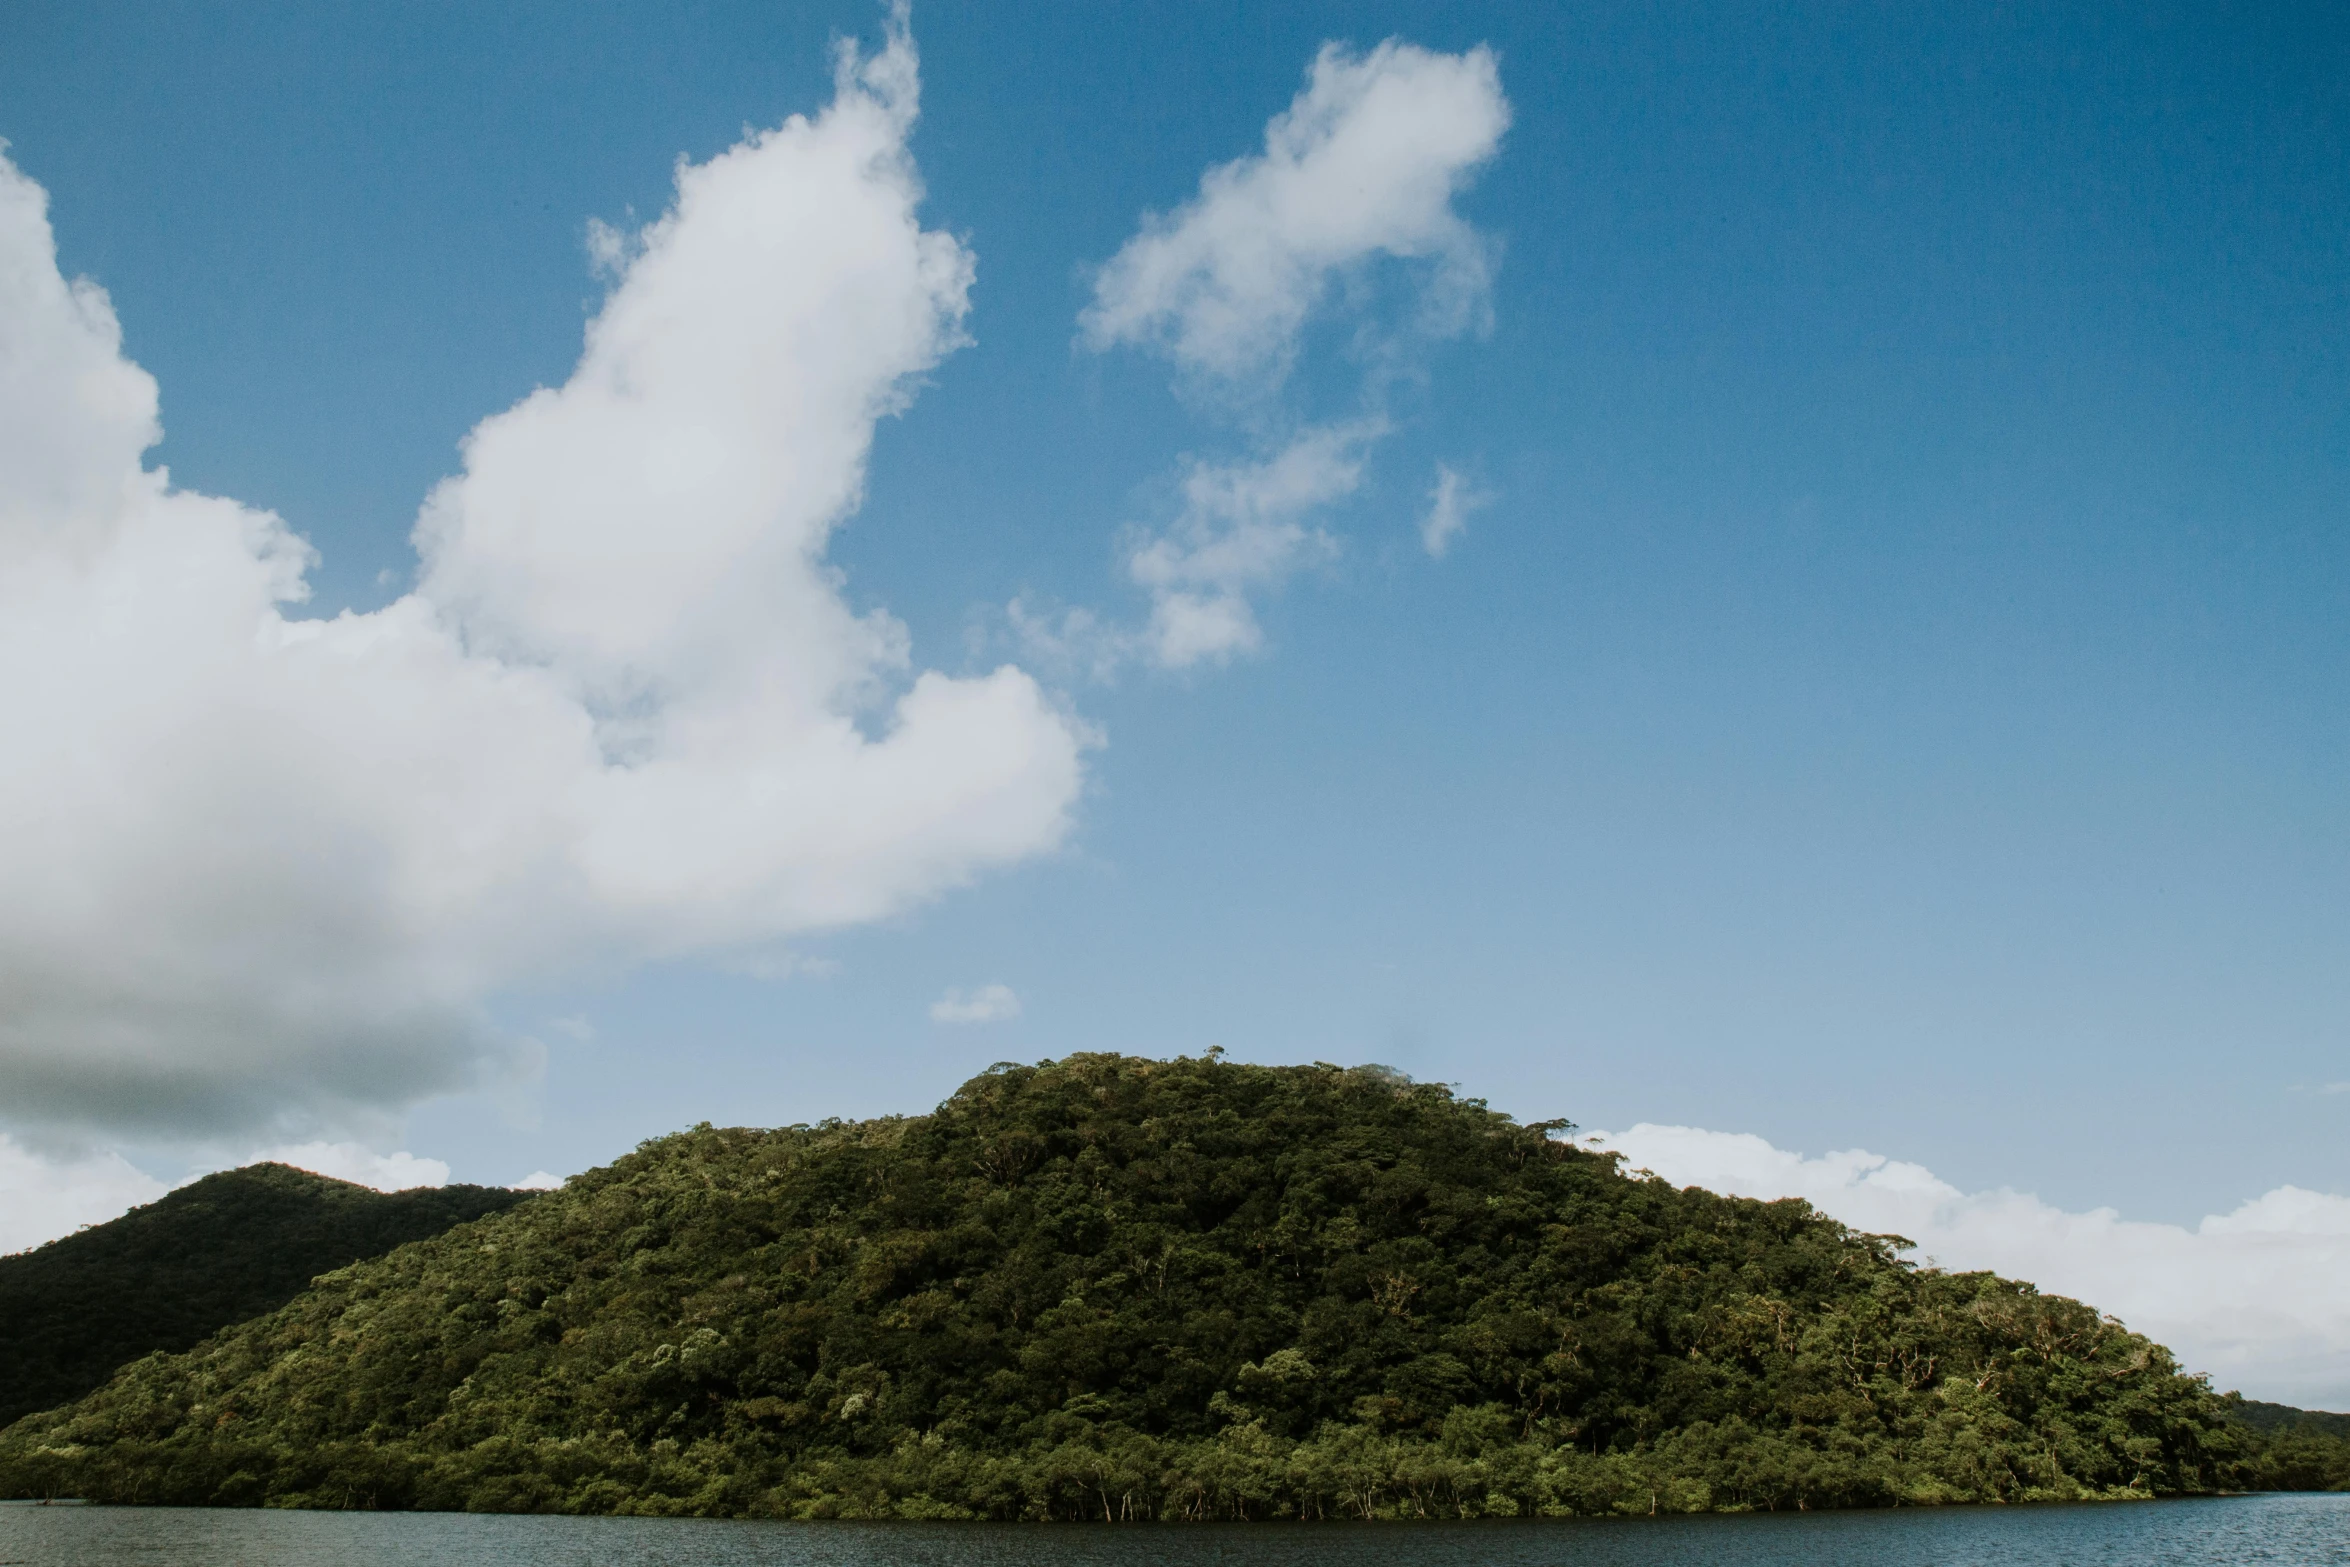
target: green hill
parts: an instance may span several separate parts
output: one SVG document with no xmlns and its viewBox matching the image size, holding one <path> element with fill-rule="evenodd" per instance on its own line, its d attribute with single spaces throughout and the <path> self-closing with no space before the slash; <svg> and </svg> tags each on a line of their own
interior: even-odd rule
<svg viewBox="0 0 2350 1567">
<path fill-rule="evenodd" d="M 2350 1414 L 2305 1410 L 2290 1406 L 2229 1397 L 2229 1414 L 2251 1430 L 2250 1484 L 2262 1489 L 2350 1491 Z"/>
<path fill-rule="evenodd" d="M 515 1204 L 529 1193 L 460 1185 L 385 1194 L 274 1163 L 209 1175 L 114 1220 L 26 1252 L 0 1258 L 0 1424 L 83 1397 L 124 1364 L 154 1351 L 185 1351 L 228 1325 L 274 1310 L 300 1294 L 314 1276 Z"/>
<path fill-rule="evenodd" d="M 1174 1518 L 1632 1512 L 2174 1494 L 2235 1483 L 2250 1434 L 2161 1348 L 2078 1305 L 1993 1276 L 1921 1270 L 1793 1200 L 1762 1204 L 1625 1176 L 1614 1158 L 1384 1070 L 1086 1056 L 986 1073 L 927 1116 L 760 1131 L 694 1128 L 532 1202 L 324 1277 L 298 1298 L 187 1353 L 137 1362 L 87 1399 L 0 1432 L 0 1494 L 73 1494 L 120 1501 L 787 1515 Z"/>
<path fill-rule="evenodd" d="M 2247 1399 L 2233 1402 L 2231 1413 L 2242 1423 L 2258 1431 L 2269 1433 L 2285 1430 L 2306 1429 L 2337 1438 L 2350 1439 L 2350 1414 L 2308 1410 L 2286 1405 Z"/>
</svg>

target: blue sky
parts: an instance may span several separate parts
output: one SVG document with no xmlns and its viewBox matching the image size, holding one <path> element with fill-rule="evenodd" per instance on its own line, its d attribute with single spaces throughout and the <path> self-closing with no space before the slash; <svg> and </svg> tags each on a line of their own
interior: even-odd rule
<svg viewBox="0 0 2350 1567">
<path fill-rule="evenodd" d="M 402 1145 L 479 1181 L 582 1168 L 679 1125 L 922 1110 L 988 1062 L 1092 1049 L 1393 1063 L 1528 1117 L 1709 1127 L 1815 1152 L 1858 1145 L 1922 1164 L 1965 1191 L 2011 1185 L 2061 1206 L 2185 1223 L 2281 1185 L 2350 1194 L 2344 800 L 2350 419 L 2344 30 L 2321 8 L 1859 9 L 933 4 L 919 8 L 921 218 L 976 256 L 969 338 L 876 433 L 864 504 L 830 542 L 848 605 L 903 621 L 917 667 L 971 676 L 1013 659 L 1099 736 L 1062 845 L 876 919 L 791 940 L 801 972 L 758 979 L 698 956 L 582 966 L 487 998 L 498 1027 L 548 1047 L 544 1081 L 405 1105 Z M 50 199 L 61 268 L 109 291 L 128 355 L 156 376 L 173 482 L 274 510 L 321 552 L 308 613 L 377 609 L 414 585 L 416 510 L 475 423 L 568 376 L 603 293 L 587 225 L 645 223 L 671 204 L 674 172 L 831 97 L 830 36 L 880 37 L 868 5 L 16 7 L 0 26 L 0 137 Z M 1373 268 L 1311 319 L 1273 416 L 1188 389 L 1162 353 L 1081 340 L 1097 269 L 1213 167 L 1256 152 L 1326 40 L 1492 48 L 1512 120 L 1453 208 L 1494 244 L 1489 328 L 1414 343 L 1356 489 L 1315 515 L 1337 547 L 1255 597 L 1262 647 L 1183 668 L 1047 668 L 1006 617 L 1014 599 L 1138 624 L 1149 608 L 1121 553 L 1167 518 L 1182 465 L 1240 453 L 1268 419 L 1333 420 L 1363 403 L 1363 335 L 1402 331 L 1411 284 Z M 1486 498 L 1441 560 L 1417 534 L 1439 463 Z M 1017 1018 L 943 1025 L 931 1003 L 995 983 L 1018 994 Z M 189 1153 L 151 1131 L 122 1144 L 160 1174 Z"/>
</svg>

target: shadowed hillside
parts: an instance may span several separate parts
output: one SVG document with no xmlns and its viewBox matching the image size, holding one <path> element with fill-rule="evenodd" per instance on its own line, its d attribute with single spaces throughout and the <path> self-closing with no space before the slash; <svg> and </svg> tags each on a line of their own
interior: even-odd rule
<svg viewBox="0 0 2350 1567">
<path fill-rule="evenodd" d="M 506 1214 L 332 1274 L 283 1307 L 185 1355 L 135 1363 L 84 1402 L 0 1432 L 0 1494 L 77 1494 L 124 1501 L 740 1514 L 1144 1518 L 1584 1513 L 2157 1495 L 2219 1488 L 2237 1475 L 2249 1433 L 2162 1349 L 2079 1304 L 1987 1275 L 1923 1271 L 1798 1203 L 1731 1199 L 1625 1175 L 1614 1158 L 1386 1071 L 1087 1055 L 982 1075 L 928 1116 L 761 1131 L 694 1128 Z"/>
<path fill-rule="evenodd" d="M 276 1309 L 299 1294 L 315 1276 L 513 1205 L 533 1194 L 469 1185 L 386 1193 L 267 1162 L 208 1176 L 109 1222 L 0 1261 L 0 1424 L 82 1397 L 124 1364 L 155 1351 L 185 1351 L 224 1327 Z"/>
<path fill-rule="evenodd" d="M 2260 1489 L 2350 1491 L 2350 1414 L 2305 1410 L 2291 1406 L 2230 1397 L 2229 1412 L 2254 1433 L 2249 1444 L 2254 1454 L 2250 1484 Z"/>
<path fill-rule="evenodd" d="M 2350 1439 L 2350 1414 L 2308 1410 L 2286 1405 L 2247 1399 L 2234 1401 L 2231 1411 L 2238 1420 L 2256 1430 L 2267 1433 L 2283 1430 L 2304 1429 L 2335 1438 Z"/>
</svg>

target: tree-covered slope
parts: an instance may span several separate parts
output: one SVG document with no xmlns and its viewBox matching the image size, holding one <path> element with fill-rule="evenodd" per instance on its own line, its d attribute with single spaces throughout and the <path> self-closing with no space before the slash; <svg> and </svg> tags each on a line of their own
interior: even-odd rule
<svg viewBox="0 0 2350 1567">
<path fill-rule="evenodd" d="M 2240 1423 L 2263 1433 L 2302 1429 L 2350 1441 L 2350 1414 L 2311 1410 L 2276 1403 L 2247 1399 L 2231 1400 L 2230 1412 Z"/>
<path fill-rule="evenodd" d="M 208 1176 L 111 1221 L 23 1253 L 0 1257 L 0 1424 L 71 1401 L 99 1386 L 120 1366 L 154 1351 L 185 1351 L 222 1328 L 280 1307 L 300 1293 L 314 1276 L 513 1205 L 532 1194 L 466 1185 L 385 1193 L 276 1164 L 259 1164 Z"/>
<path fill-rule="evenodd" d="M 2227 1400 L 2230 1415 L 2248 1429 L 2250 1483 L 2261 1489 L 2350 1491 L 2350 1414 L 2306 1410 L 2290 1406 L 2231 1397 Z"/>
<path fill-rule="evenodd" d="M 139 1362 L 82 1403 L 0 1432 L 0 1494 L 78 1494 L 117 1500 L 822 1515 L 1166 1518 L 1633 1511 L 2164 1494 L 2225 1484 L 2246 1433 L 2165 1351 L 2078 1304 L 1986 1275 L 1922 1271 L 1794 1201 L 1760 1204 L 1635 1178 L 1555 1134 L 1380 1071 L 1093 1056 L 987 1073 L 928 1116 L 766 1131 L 698 1129 L 656 1142 L 531 1204 L 333 1274 L 284 1307 L 186 1354 Z"/>
</svg>

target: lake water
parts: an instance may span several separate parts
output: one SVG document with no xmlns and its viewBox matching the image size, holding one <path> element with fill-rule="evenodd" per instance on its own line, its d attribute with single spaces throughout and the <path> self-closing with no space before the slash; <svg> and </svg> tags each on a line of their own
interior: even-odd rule
<svg viewBox="0 0 2350 1567">
<path fill-rule="evenodd" d="M 804 1524 L 431 1514 L 312 1513 L 0 1505 L 0 1564 L 16 1567 L 686 1567 L 1278 1567 L 1878 1567 L 2238 1567 L 2242 1564 L 2350 1564 L 2350 1495 L 2275 1495 L 2149 1503 L 1604 1521 L 1197 1526 Z"/>
</svg>

